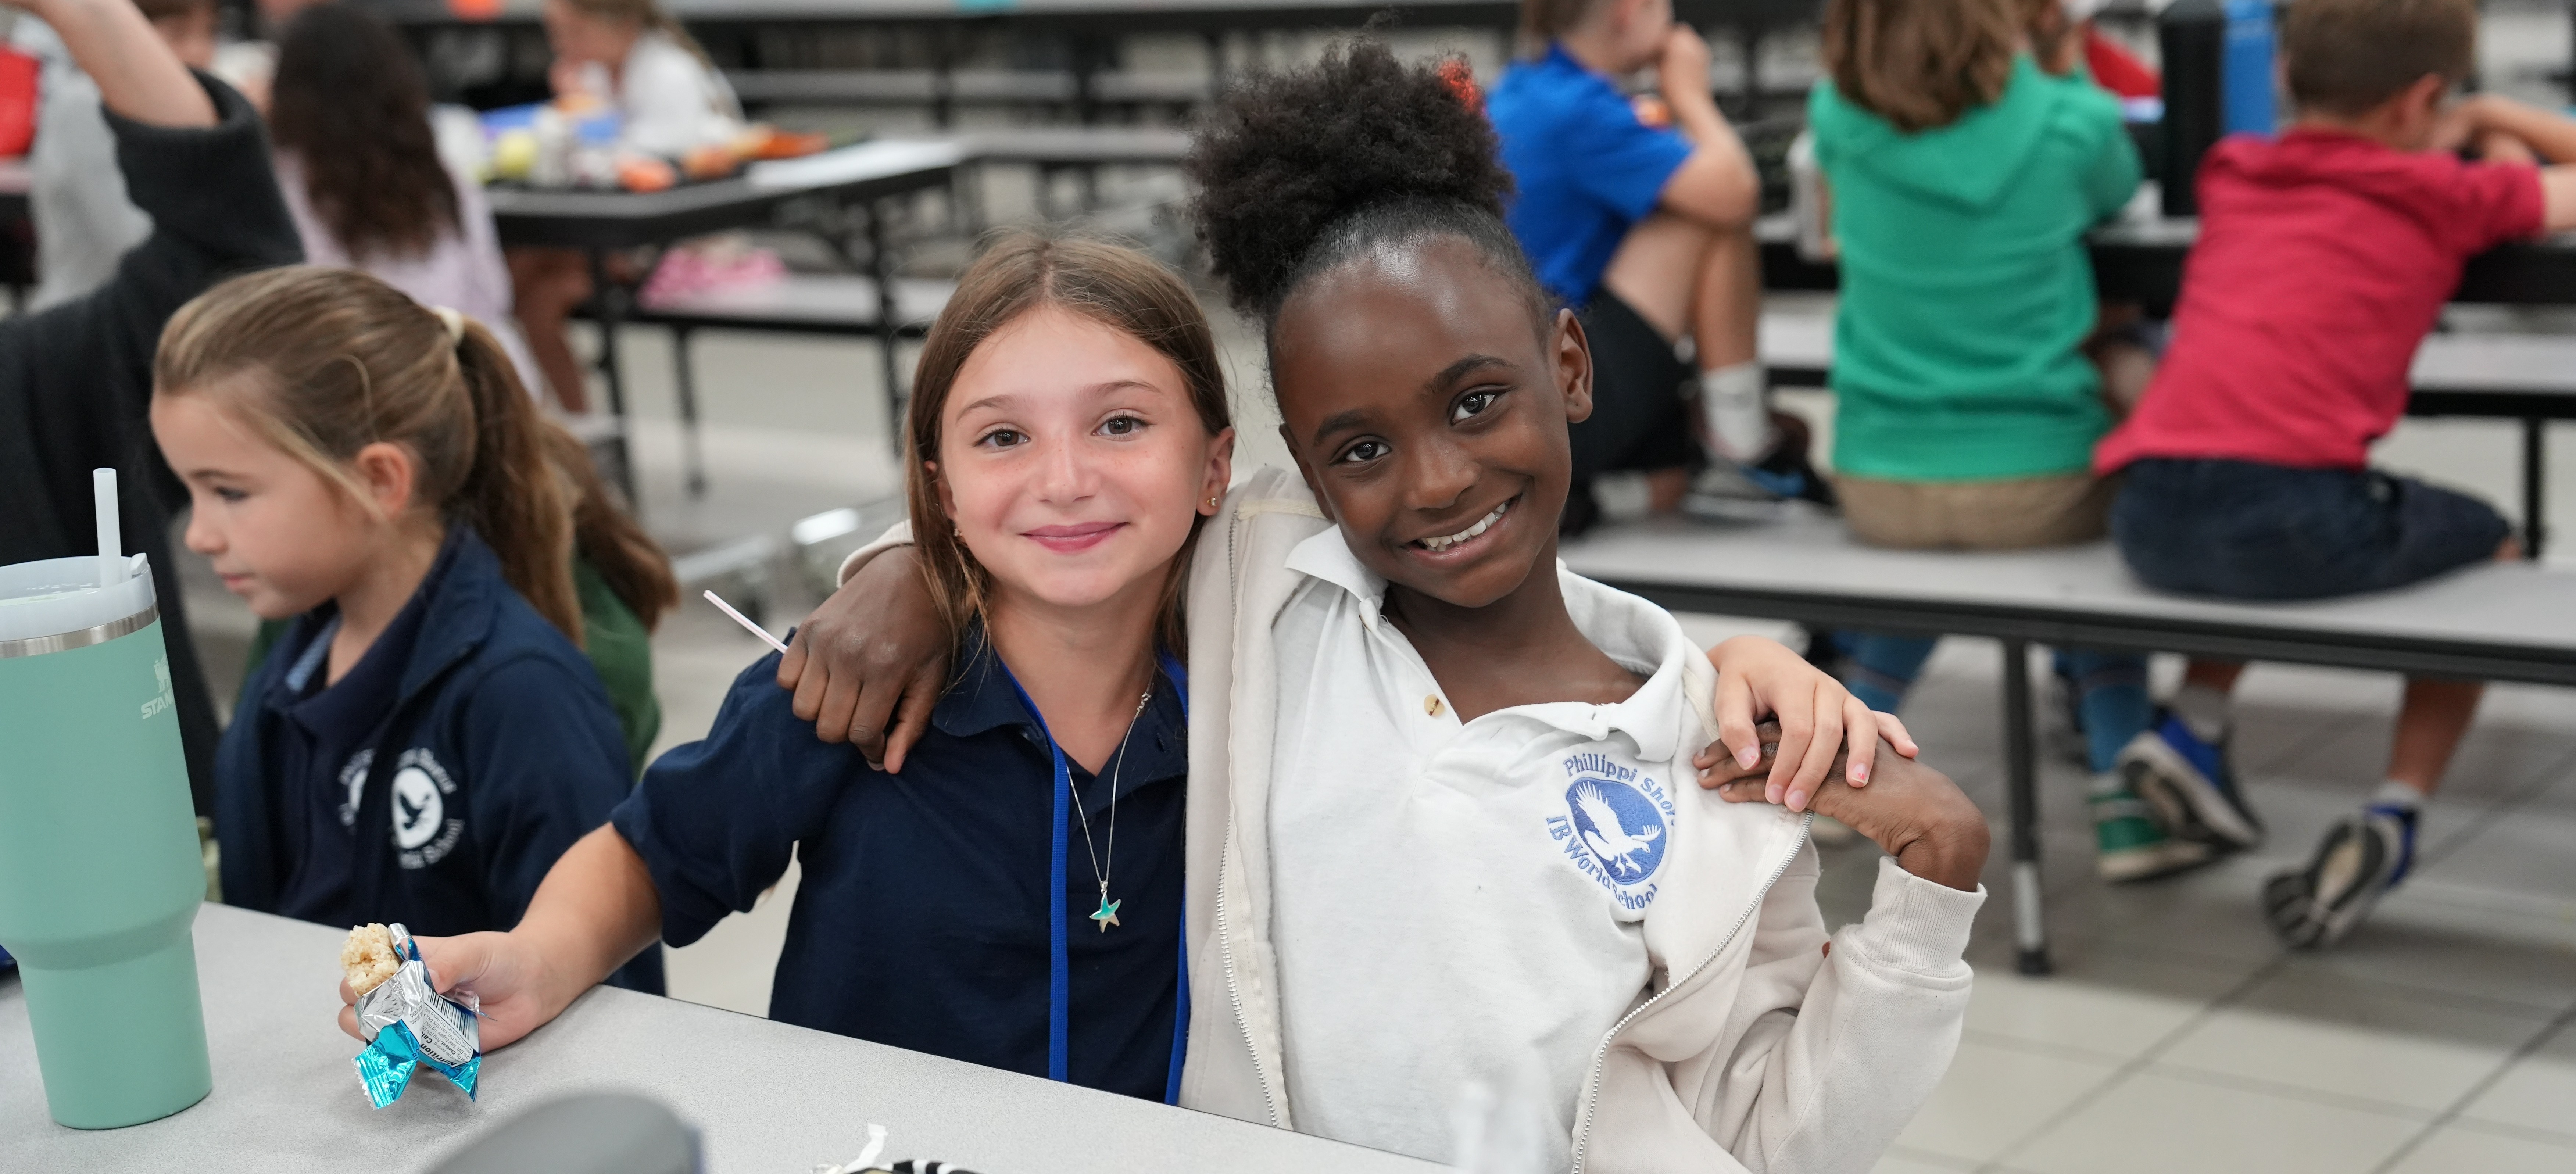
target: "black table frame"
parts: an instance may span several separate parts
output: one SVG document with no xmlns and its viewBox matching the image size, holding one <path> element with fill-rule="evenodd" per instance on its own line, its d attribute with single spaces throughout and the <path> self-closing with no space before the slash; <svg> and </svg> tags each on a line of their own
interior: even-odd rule
<svg viewBox="0 0 2576 1174">
<path fill-rule="evenodd" d="M 2263 660 L 2446 677 L 2576 686 L 2576 661 L 2562 652 L 2509 645 L 2385 635 L 2343 629 L 2283 627 L 2159 616 L 2131 616 L 2092 610 L 1843 594 L 1824 587 L 1786 590 L 1620 576 L 1601 580 L 1673 610 L 1787 621 L 1819 627 L 1986 637 L 2001 641 L 2003 725 L 2018 970 L 2028 975 L 2047 974 L 2051 968 L 2040 871 L 2040 831 L 2036 741 L 2028 660 L 2030 644 L 2175 653 L 2240 660 Z"/>
<path fill-rule="evenodd" d="M 880 301 L 878 341 L 889 402 L 899 404 L 904 393 L 896 349 L 899 339 L 886 227 L 887 206 L 893 199 L 950 184 L 962 158 L 843 182 L 801 186 L 764 187 L 742 177 L 651 193 L 493 189 L 489 194 L 499 238 L 504 245 L 571 248 L 587 256 L 594 292 L 588 313 L 602 331 L 598 367 L 606 384 L 610 409 L 620 422 L 615 473 L 631 504 L 640 507 L 626 434 L 627 406 L 618 339 L 621 327 L 632 314 L 634 291 L 610 272 L 609 255 L 630 249 L 665 245 L 693 236 L 739 228 L 774 225 L 812 231 L 854 269 L 876 280 Z"/>
</svg>

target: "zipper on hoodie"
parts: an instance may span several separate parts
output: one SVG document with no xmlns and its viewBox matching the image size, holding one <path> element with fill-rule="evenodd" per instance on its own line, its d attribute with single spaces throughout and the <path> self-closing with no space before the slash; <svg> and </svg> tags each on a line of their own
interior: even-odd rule
<svg viewBox="0 0 2576 1174">
<path fill-rule="evenodd" d="M 1575 1135 L 1572 1158 L 1572 1174 L 1584 1174 L 1589 1133 L 1599 1094 L 1599 1083 L 1609 1047 L 1619 1034 L 1636 1019 L 1659 1004 L 1666 995 L 1686 985 L 1727 950 L 1795 860 L 1807 841 L 1813 818 L 1812 811 L 1803 814 L 1793 843 L 1756 892 L 1727 935 L 1711 951 L 1685 973 L 1668 983 L 1667 987 L 1622 1017 L 1603 1038 L 1595 1052 L 1587 1080 L 1585 1097 Z"/>
<path fill-rule="evenodd" d="M 1281 1123 L 1276 1100 L 1249 1025 L 1239 987 L 1228 927 L 1224 880 L 1231 870 L 1231 857 L 1234 837 L 1230 829 L 1220 847 L 1219 885 L 1215 907 L 1215 925 L 1230 1003 L 1263 1096 L 1270 1126 L 1277 1129 Z M 1243 605 L 1239 539 L 1244 520 L 1239 517 L 1227 528 L 1227 559 L 1233 587 L 1233 602 L 1239 624 Z M 1228 801 L 1230 816 L 1232 805 L 1232 777 L 1229 769 L 1228 784 Z"/>
<path fill-rule="evenodd" d="M 1231 868 L 1231 834 L 1221 849 L 1219 891 L 1215 919 L 1228 992 L 1237 1023 L 1262 1092 L 1270 1126 L 1278 1128 L 1281 1122 L 1267 1072 L 1254 1041 L 1238 985 L 1226 917 L 1226 903 L 1222 892 L 1223 878 Z"/>
</svg>

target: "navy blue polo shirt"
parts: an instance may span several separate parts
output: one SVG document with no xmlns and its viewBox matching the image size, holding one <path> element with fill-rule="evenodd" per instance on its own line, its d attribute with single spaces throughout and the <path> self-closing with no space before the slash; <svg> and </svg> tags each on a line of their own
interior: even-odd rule
<svg viewBox="0 0 2576 1174">
<path fill-rule="evenodd" d="M 802 873 L 772 989 L 771 1019 L 1031 1075 L 1048 1074 L 1051 928 L 1066 925 L 1070 968 L 1068 1076 L 1072 1083 L 1161 1101 L 1171 1069 L 1181 950 L 1186 728 L 1175 683 L 1158 673 L 1150 702 L 1131 730 L 1118 780 L 1114 860 L 1109 855 L 1110 783 L 1069 762 L 1071 779 L 1109 877 L 1121 924 L 1104 930 L 1090 919 L 1101 897 L 1078 821 L 1072 825 L 1061 908 L 1051 908 L 1055 781 L 1048 743 L 1001 661 L 971 632 L 956 677 L 899 775 L 872 769 L 855 749 L 820 742 L 775 682 L 777 655 L 766 656 L 737 676 L 706 739 L 663 754 L 610 819 L 646 863 L 661 898 L 663 941 L 685 947 L 730 912 L 747 912 L 795 856 Z"/>
<path fill-rule="evenodd" d="M 1486 108 L 1500 140 L 1502 162 L 1515 179 L 1516 193 L 1505 217 L 1544 286 L 1567 305 L 1582 308 L 1594 298 L 1605 270 L 1629 230 L 1657 207 L 1664 186 L 1694 149 L 1678 130 L 1641 123 L 1629 97 L 1553 43 L 1543 57 L 1511 65 L 1487 94 Z"/>
<path fill-rule="evenodd" d="M 277 717 L 272 751 L 278 789 L 279 833 L 286 869 L 277 894 L 275 913 L 299 919 L 334 924 L 351 919 L 354 826 L 360 790 L 374 761 L 375 745 L 397 706 L 403 673 L 412 656 L 431 592 L 419 590 L 340 681 L 326 684 L 328 650 L 342 622 L 334 604 L 324 604 L 327 616 L 264 700 Z M 441 552 L 424 582 L 440 578 L 453 556 L 453 543 Z"/>
</svg>

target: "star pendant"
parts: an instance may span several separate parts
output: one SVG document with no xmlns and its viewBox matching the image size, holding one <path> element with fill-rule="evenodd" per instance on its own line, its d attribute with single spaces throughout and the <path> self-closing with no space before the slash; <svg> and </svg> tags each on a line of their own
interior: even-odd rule
<svg viewBox="0 0 2576 1174">
<path fill-rule="evenodd" d="M 1122 902 L 1108 900 L 1104 895 L 1101 907 L 1088 917 L 1098 923 L 1100 931 L 1104 933 L 1107 928 L 1120 924 L 1117 913 Z"/>
</svg>

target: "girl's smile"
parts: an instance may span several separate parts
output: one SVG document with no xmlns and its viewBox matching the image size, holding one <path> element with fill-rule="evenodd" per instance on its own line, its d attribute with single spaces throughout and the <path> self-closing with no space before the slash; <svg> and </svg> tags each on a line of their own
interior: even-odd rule
<svg viewBox="0 0 2576 1174">
<path fill-rule="evenodd" d="M 1033 540 L 1050 551 L 1060 554 L 1073 554 L 1089 550 L 1103 543 L 1128 524 L 1121 522 L 1096 522 L 1042 526 L 1024 532 L 1023 536 Z"/>
</svg>

